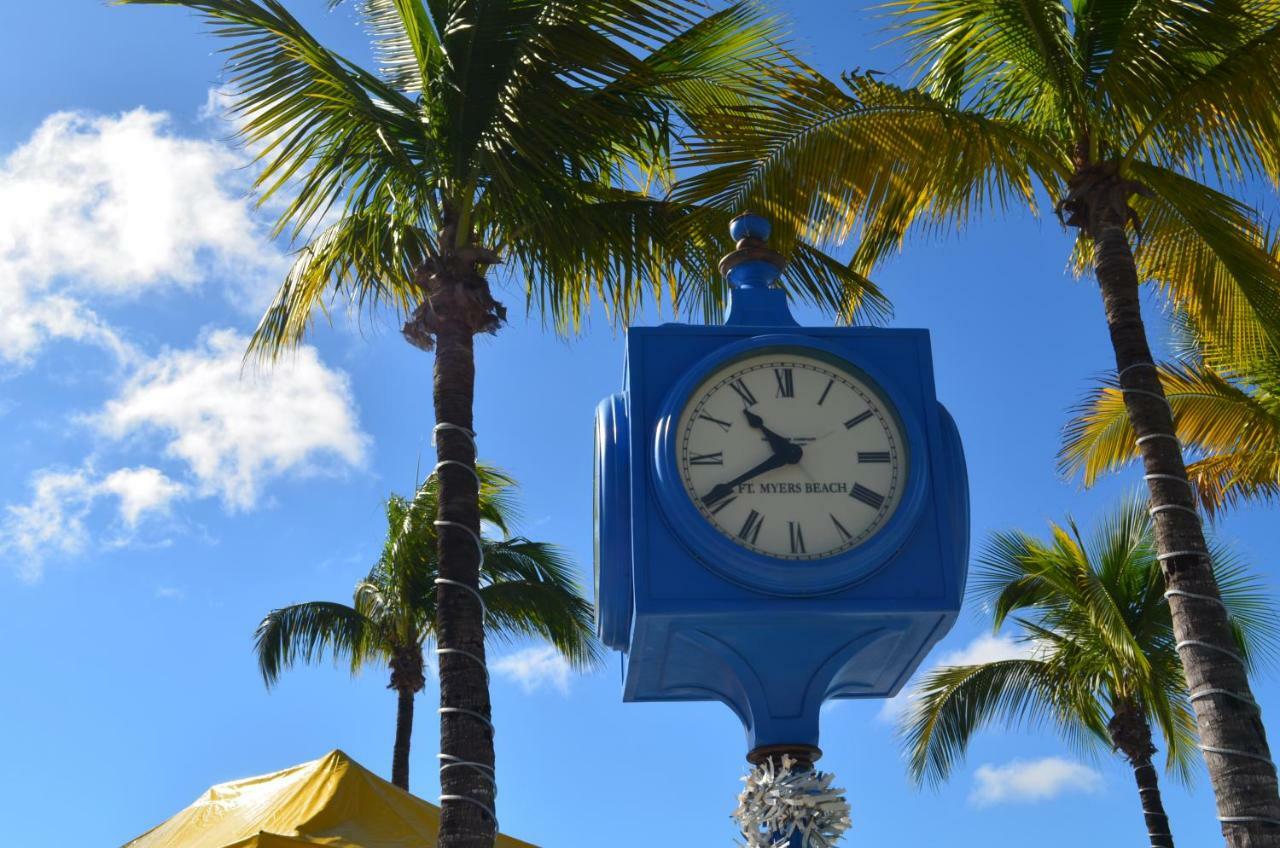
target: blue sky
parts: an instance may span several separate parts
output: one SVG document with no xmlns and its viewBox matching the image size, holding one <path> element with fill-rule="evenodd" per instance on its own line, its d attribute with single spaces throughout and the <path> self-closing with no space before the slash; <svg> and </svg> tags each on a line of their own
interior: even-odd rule
<svg viewBox="0 0 1280 848">
<path fill-rule="evenodd" d="M 240 374 L 240 349 L 286 260 L 247 201 L 243 159 L 224 143 L 228 129 L 208 107 L 221 74 L 215 43 L 181 10 L 108 8 L 95 0 L 52 0 L 0 10 L 0 446 L 0 664 L 7 676 L 0 698 L 1 780 L 8 842 L 29 846 L 118 845 L 182 808 L 211 783 L 281 768 L 340 747 L 379 772 L 388 773 L 395 701 L 380 673 L 354 679 L 329 665 L 291 672 L 268 694 L 251 658 L 252 629 L 268 608 L 307 599 L 344 599 L 376 555 L 383 530 L 379 500 L 392 490 L 407 492 L 431 458 L 430 358 L 403 344 L 391 318 L 321 321 L 307 346 L 276 370 Z M 1000 528 L 1038 529 L 1068 511 L 1086 524 L 1136 480 L 1133 471 L 1086 493 L 1055 473 L 1054 456 L 1067 409 L 1112 362 L 1096 289 L 1064 273 L 1070 239 L 1045 209 L 987 223 L 941 242 L 915 242 L 876 276 L 896 306 L 895 326 L 931 329 L 940 395 L 958 421 L 970 463 L 975 541 Z M 493 646 L 501 816 L 505 831 L 542 845 L 646 846 L 675 834 L 680 843 L 728 846 L 745 742 L 736 719 L 720 704 L 621 704 L 617 662 L 586 678 L 567 675 L 534 645 Z M 922 845 L 944 832 L 953 846 L 986 845 L 1006 834 L 1032 835 L 1039 847 L 1140 845 L 1144 832 L 1129 771 L 1113 760 L 1080 763 L 1049 734 L 984 732 L 953 780 L 936 793 L 909 786 L 883 703 L 841 703 L 824 712 L 822 767 L 835 772 L 854 806 L 850 844 Z M 477 427 L 484 457 L 522 480 L 526 534 L 570 548 L 589 586 L 592 410 L 621 383 L 623 336 L 598 319 L 580 339 L 560 340 L 520 313 L 521 293 L 506 285 L 512 324 L 478 345 Z M 857 3 L 789 0 L 798 44 L 824 70 L 898 67 L 870 12 Z M 1212 795 L 1202 772 L 1192 792 L 1165 782 L 1174 833 L 1183 845 L 1215 844 Z M 1274 582 L 1274 516 L 1256 508 L 1230 516 L 1219 529 Z M 1010 649 L 969 610 L 929 661 L 990 657 Z M 325 14 L 322 0 L 294 0 L 288 6 L 350 56 L 365 56 L 364 40 L 348 11 Z M 435 797 L 434 684 L 422 696 L 412 764 L 416 793 Z M 1273 674 L 1256 681 L 1264 710 L 1280 698 Z"/>
</svg>

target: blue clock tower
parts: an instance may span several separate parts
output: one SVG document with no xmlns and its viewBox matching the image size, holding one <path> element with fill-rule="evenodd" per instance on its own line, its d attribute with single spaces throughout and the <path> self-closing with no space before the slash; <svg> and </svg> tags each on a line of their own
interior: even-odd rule
<svg viewBox="0 0 1280 848">
<path fill-rule="evenodd" d="M 936 396 L 927 330 L 799 326 L 789 312 L 785 292 L 775 286 L 785 261 L 768 247 L 769 222 L 748 213 L 730 225 L 738 247 L 720 263 L 732 290 L 728 315 L 720 326 L 671 324 L 633 329 L 628 333 L 623 390 L 601 402 L 596 415 L 595 578 L 598 633 L 605 643 L 626 655 L 625 701 L 718 700 L 730 708 L 745 726 L 748 761 L 759 764 L 785 755 L 804 766 L 819 758 L 819 707 L 829 698 L 882 698 L 894 695 L 956 619 L 964 588 L 968 550 L 969 512 L 966 468 L 957 427 Z"/>
</svg>

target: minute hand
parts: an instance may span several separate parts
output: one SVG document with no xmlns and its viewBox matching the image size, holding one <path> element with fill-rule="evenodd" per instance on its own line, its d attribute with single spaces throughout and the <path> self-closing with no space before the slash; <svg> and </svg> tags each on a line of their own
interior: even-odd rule
<svg viewBox="0 0 1280 848">
<path fill-rule="evenodd" d="M 799 461 L 801 452 L 798 448 L 793 452 L 777 453 L 759 464 L 730 481 L 716 485 L 706 495 L 701 498 L 703 504 L 708 506 L 732 493 L 737 486 L 752 479 L 761 474 Z"/>
</svg>

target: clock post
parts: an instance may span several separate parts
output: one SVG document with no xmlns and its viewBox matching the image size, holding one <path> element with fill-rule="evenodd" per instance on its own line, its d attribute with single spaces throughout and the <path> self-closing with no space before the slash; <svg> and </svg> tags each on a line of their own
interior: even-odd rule
<svg viewBox="0 0 1280 848">
<path fill-rule="evenodd" d="M 830 698 L 892 697 L 952 624 L 961 605 L 968 553 L 968 486 L 961 441 L 951 417 L 936 399 L 927 331 L 857 327 L 801 327 L 789 313 L 785 291 L 777 286 L 786 262 L 768 247 L 768 221 L 748 213 L 730 224 L 736 247 L 719 265 L 730 286 L 730 306 L 723 326 L 665 324 L 628 333 L 624 390 L 600 403 L 596 420 L 596 615 L 601 640 L 626 656 L 625 701 L 718 700 L 739 716 L 746 734 L 750 772 L 737 815 L 750 846 L 828 846 L 847 828 L 847 805 L 814 764 L 819 758 L 819 708 Z"/>
</svg>

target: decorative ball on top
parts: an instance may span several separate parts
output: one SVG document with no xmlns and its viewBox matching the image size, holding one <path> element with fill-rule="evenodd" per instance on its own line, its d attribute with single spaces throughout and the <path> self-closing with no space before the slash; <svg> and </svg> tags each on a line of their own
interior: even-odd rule
<svg viewBox="0 0 1280 848">
<path fill-rule="evenodd" d="M 785 259 L 766 245 L 771 231 L 771 224 L 767 219 L 754 213 L 747 212 L 739 215 L 730 222 L 730 235 L 736 242 L 737 249 L 725 256 L 719 263 L 719 270 L 734 288 L 769 288 L 777 281 L 786 265 Z"/>
<path fill-rule="evenodd" d="M 731 238 L 738 242 L 748 238 L 757 239 L 761 241 L 767 241 L 771 233 L 771 223 L 764 217 L 752 212 L 745 212 L 732 219 L 729 226 Z"/>
</svg>

